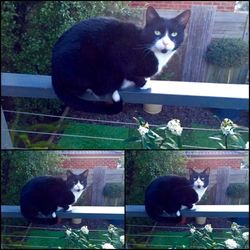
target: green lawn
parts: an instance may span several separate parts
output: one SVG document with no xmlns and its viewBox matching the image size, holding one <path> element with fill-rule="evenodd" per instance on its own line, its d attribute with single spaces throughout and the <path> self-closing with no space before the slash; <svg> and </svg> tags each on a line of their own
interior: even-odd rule
<svg viewBox="0 0 250 250">
<path fill-rule="evenodd" d="M 140 243 L 136 244 L 136 248 L 140 248 L 141 249 L 145 248 L 152 249 L 165 249 L 184 248 L 181 246 L 185 245 L 186 247 L 189 246 L 189 238 L 186 236 L 190 234 L 186 231 L 187 232 L 169 232 L 159 231 L 157 232 L 153 232 L 151 235 L 151 232 L 146 233 L 142 233 L 141 236 L 146 235 L 150 237 L 150 241 L 145 245 L 145 243 Z M 219 238 L 220 240 L 219 241 L 226 238 L 226 234 L 224 230 L 220 232 L 214 232 L 213 235 L 216 242 Z M 147 238 L 144 238 L 144 242 L 145 242 Z M 139 239 L 139 238 L 140 237 L 136 238 Z"/>
<path fill-rule="evenodd" d="M 71 137 L 61 137 L 58 143 L 59 148 L 84 149 L 124 149 L 125 145 L 123 140 L 129 137 L 130 132 L 129 128 L 118 127 L 103 125 L 86 124 L 73 122 L 68 124 L 70 125 L 64 130 L 64 134 L 76 134 L 82 136 L 87 136 L 91 138 Z"/>
<path fill-rule="evenodd" d="M 26 247 L 39 248 L 43 248 L 41 247 L 48 248 L 59 248 L 57 247 L 65 248 L 66 243 L 64 239 L 63 238 L 65 235 L 64 231 L 60 231 L 52 230 L 54 231 L 44 230 L 31 230 L 28 235 L 27 240 L 24 244 L 28 246 Z M 31 236 L 33 237 L 28 237 Z"/>
<path fill-rule="evenodd" d="M 116 126 L 100 125 L 79 123 L 75 122 L 70 122 L 64 131 L 64 134 L 70 134 L 84 136 L 82 137 L 74 137 L 62 136 L 59 140 L 57 146 L 62 149 L 64 148 L 79 149 L 136 149 L 140 148 L 140 143 L 132 143 L 126 144 L 123 140 L 133 136 L 138 136 L 137 128 L 128 128 Z M 191 130 L 184 129 L 182 135 L 182 145 L 189 145 L 189 147 L 185 147 L 185 149 L 191 149 L 190 146 L 210 148 L 220 148 L 220 146 L 214 141 L 207 137 L 212 136 L 217 133 L 214 131 L 209 131 Z M 208 128 L 210 127 L 198 124 L 192 124 L 191 127 L 198 128 Z M 246 132 L 243 137 L 244 140 L 247 141 L 248 135 Z"/>
<path fill-rule="evenodd" d="M 62 249 L 68 248 L 72 248 L 73 247 L 67 244 L 65 239 L 64 238 L 65 234 L 64 231 L 48 230 L 36 230 L 32 229 L 29 233 L 27 239 L 27 241 L 23 243 L 24 247 L 29 248 L 48 248 L 46 249 L 57 248 L 58 250 L 59 246 Z M 91 232 L 90 242 L 95 243 L 101 243 L 98 241 L 105 240 L 105 238 L 102 231 L 99 231 L 95 232 Z"/>
</svg>

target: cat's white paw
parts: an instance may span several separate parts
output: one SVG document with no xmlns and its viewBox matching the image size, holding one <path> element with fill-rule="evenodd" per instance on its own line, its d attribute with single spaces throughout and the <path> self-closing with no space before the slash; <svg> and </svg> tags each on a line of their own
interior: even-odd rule
<svg viewBox="0 0 250 250">
<path fill-rule="evenodd" d="M 180 212 L 179 209 L 176 213 L 177 216 L 180 216 Z"/>
<path fill-rule="evenodd" d="M 56 213 L 54 211 L 52 214 L 53 219 L 54 218 L 56 218 Z"/>
<path fill-rule="evenodd" d="M 182 205 L 180 209 L 181 210 L 186 209 L 188 207 L 184 205 Z"/>
<path fill-rule="evenodd" d="M 72 205 L 69 205 L 69 208 L 65 211 L 72 211 Z"/>
<path fill-rule="evenodd" d="M 120 95 L 117 90 L 113 92 L 112 97 L 113 101 L 115 102 L 119 102 L 120 100 Z"/>
<path fill-rule="evenodd" d="M 147 81 L 144 86 L 139 89 L 142 89 L 143 90 L 151 88 L 150 79 L 151 78 L 146 78 L 146 82 Z"/>
<path fill-rule="evenodd" d="M 193 204 L 192 208 L 190 209 L 192 210 L 196 210 L 197 206 L 196 208 L 196 204 Z"/>
<path fill-rule="evenodd" d="M 59 207 L 61 206 L 57 207 L 57 211 L 59 211 L 63 210 L 63 207 Z"/>
</svg>

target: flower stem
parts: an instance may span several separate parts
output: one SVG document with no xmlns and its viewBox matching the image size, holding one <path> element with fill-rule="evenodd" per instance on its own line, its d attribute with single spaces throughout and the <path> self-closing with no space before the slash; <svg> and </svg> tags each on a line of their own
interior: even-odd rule
<svg viewBox="0 0 250 250">
<path fill-rule="evenodd" d="M 225 148 L 228 149 L 228 137 L 229 136 L 225 135 Z"/>
</svg>

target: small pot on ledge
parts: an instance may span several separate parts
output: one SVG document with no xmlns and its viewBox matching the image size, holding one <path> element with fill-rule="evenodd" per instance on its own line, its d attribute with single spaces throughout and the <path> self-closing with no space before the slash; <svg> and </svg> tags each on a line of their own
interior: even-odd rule
<svg viewBox="0 0 250 250">
<path fill-rule="evenodd" d="M 204 225 L 206 223 L 206 219 L 208 218 L 205 217 L 195 217 L 195 219 L 196 223 L 200 225 Z"/>
<path fill-rule="evenodd" d="M 152 104 L 144 104 L 143 107 L 144 111 L 150 114 L 157 114 L 161 112 L 162 110 L 162 105 Z"/>
</svg>

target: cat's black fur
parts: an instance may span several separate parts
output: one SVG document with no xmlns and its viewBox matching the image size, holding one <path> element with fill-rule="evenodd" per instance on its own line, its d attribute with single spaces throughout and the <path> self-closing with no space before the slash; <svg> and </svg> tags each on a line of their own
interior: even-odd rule
<svg viewBox="0 0 250 250">
<path fill-rule="evenodd" d="M 163 212 L 176 216 L 176 213 L 182 209 L 182 206 L 185 206 L 190 209 L 194 207 L 192 206 L 200 200 L 199 190 L 196 189 L 200 189 L 204 188 L 204 192 L 201 194 L 203 195 L 207 187 L 209 180 L 209 173 L 207 169 L 200 173 L 190 169 L 190 179 L 188 180 L 187 178 L 173 175 L 159 177 L 152 182 L 147 188 L 145 194 L 145 208 L 148 215 L 153 219 L 160 222 L 173 223 L 177 223 L 181 221 L 182 216 L 172 217 L 163 217 Z M 197 177 L 204 177 L 204 186 L 196 186 Z"/>
<path fill-rule="evenodd" d="M 190 15 L 189 9 L 172 19 L 167 19 L 160 17 L 152 7 L 148 7 L 146 14 L 146 24 L 144 28 L 140 28 L 131 23 L 123 22 L 113 18 L 93 18 L 86 20 L 74 25 L 61 36 L 54 46 L 52 56 L 52 85 L 56 94 L 65 104 L 74 109 L 88 112 L 114 114 L 122 111 L 122 100 L 115 100 L 111 103 L 87 101 L 80 98 L 88 89 L 92 90 L 97 96 L 109 95 L 111 96 L 116 90 L 120 90 L 124 79 L 133 81 L 137 87 L 141 87 L 145 85 L 146 81 L 145 79 L 158 73 L 158 60 L 150 48 L 157 40 L 163 37 L 166 32 L 178 32 L 178 36 L 170 38 L 175 42 L 175 50 L 180 46 L 184 38 L 184 30 Z M 161 36 L 156 36 L 154 32 L 156 30 L 161 31 Z M 163 55 L 168 51 L 162 50 Z"/>
<path fill-rule="evenodd" d="M 37 217 L 40 213 L 44 216 L 51 216 L 61 206 L 64 210 L 68 210 L 70 206 L 76 202 L 75 196 L 71 189 L 78 183 L 81 184 L 83 189 L 78 191 L 79 192 L 83 192 L 87 185 L 87 180 L 88 170 L 86 170 L 82 173 L 78 175 L 74 174 L 68 170 L 67 173 L 67 180 L 63 180 L 62 178 L 50 176 L 42 176 L 33 178 L 29 182 L 25 184 L 21 191 L 20 200 L 20 206 L 22 215 L 26 218 L 28 222 L 32 222 L 42 224 L 53 224 L 57 223 L 57 217 L 43 218 L 39 218 Z M 74 192 L 77 192 L 75 189 Z"/>
</svg>

